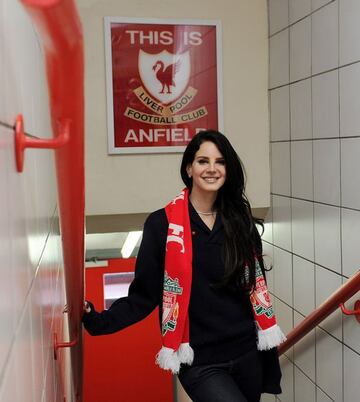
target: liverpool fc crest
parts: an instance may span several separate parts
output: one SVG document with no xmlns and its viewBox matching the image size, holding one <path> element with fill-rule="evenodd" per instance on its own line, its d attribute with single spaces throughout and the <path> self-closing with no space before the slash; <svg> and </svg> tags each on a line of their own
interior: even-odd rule
<svg viewBox="0 0 360 402">
<path fill-rule="evenodd" d="M 149 54 L 140 49 L 138 62 L 139 64 L 139 72 L 141 80 L 149 93 L 163 104 L 168 104 L 178 98 L 186 88 L 188 84 L 190 76 L 190 58 L 189 51 L 181 54 L 172 54 L 165 50 L 157 54 Z"/>
<path fill-rule="evenodd" d="M 181 295 L 183 290 L 180 286 L 177 278 L 174 279 L 170 278 L 165 270 L 164 282 L 163 303 L 162 328 L 162 334 L 165 335 L 169 331 L 175 331 L 177 323 L 177 319 L 179 314 L 179 304 L 177 301 L 177 295 Z"/>
</svg>

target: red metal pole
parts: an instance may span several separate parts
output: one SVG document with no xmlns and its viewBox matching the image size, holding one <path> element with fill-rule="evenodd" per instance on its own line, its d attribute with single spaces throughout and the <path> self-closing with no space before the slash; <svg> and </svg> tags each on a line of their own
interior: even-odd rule
<svg viewBox="0 0 360 402">
<path fill-rule="evenodd" d="M 34 22 L 41 38 L 45 55 L 52 126 L 55 138 L 60 135 L 58 128 L 60 123 L 66 120 L 70 122 L 70 131 L 68 140 L 62 147 L 55 150 L 55 155 L 58 189 L 59 212 L 64 263 L 67 301 L 69 308 L 69 325 L 70 339 L 78 339 L 78 343 L 72 349 L 72 369 L 75 392 L 81 400 L 82 390 L 82 347 L 81 324 L 84 284 L 84 208 L 85 204 L 84 175 L 84 63 L 82 28 L 74 0 L 20 0 Z"/>
</svg>

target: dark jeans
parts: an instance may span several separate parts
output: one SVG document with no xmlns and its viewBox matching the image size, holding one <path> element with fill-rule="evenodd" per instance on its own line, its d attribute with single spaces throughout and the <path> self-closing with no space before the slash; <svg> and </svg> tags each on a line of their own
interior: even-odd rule
<svg viewBox="0 0 360 402">
<path fill-rule="evenodd" d="M 253 350 L 238 358 L 224 363 L 212 364 L 196 366 L 182 366 L 178 377 L 183 387 L 193 402 L 260 402 L 262 386 L 262 365 L 261 358 L 257 350 Z"/>
</svg>

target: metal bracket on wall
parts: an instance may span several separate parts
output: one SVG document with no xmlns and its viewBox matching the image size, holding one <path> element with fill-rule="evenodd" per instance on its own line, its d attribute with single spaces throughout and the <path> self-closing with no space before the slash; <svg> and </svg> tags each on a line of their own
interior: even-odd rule
<svg viewBox="0 0 360 402">
<path fill-rule="evenodd" d="M 15 154 L 17 170 L 19 172 L 23 172 L 24 160 L 24 152 L 26 148 L 36 148 L 55 149 L 59 148 L 63 146 L 69 141 L 70 135 L 70 119 L 65 119 L 58 122 L 58 134 L 55 138 L 49 139 L 43 139 L 31 136 L 30 136 L 24 132 L 24 124 L 23 117 L 20 113 L 16 118 L 15 127 Z"/>
<path fill-rule="evenodd" d="M 77 335 L 73 341 L 65 342 L 57 342 L 57 335 L 55 331 L 53 338 L 54 342 L 54 359 L 57 360 L 57 352 L 59 348 L 71 347 L 76 345 L 78 341 L 78 339 Z M 70 306 L 67 304 L 65 304 L 64 309 L 63 307 L 62 313 L 65 314 L 70 313 Z"/>
<path fill-rule="evenodd" d="M 345 315 L 354 315 L 357 321 L 360 323 L 360 300 L 357 300 L 354 305 L 354 310 L 350 310 L 346 309 L 343 303 L 340 304 L 340 307 L 342 311 Z"/>
<path fill-rule="evenodd" d="M 72 347 L 76 345 L 78 341 L 78 337 L 74 337 L 76 338 L 72 341 L 68 342 L 57 342 L 57 335 L 55 332 L 53 337 L 54 343 L 54 359 L 57 360 L 58 350 L 58 349 L 68 347 Z"/>
</svg>

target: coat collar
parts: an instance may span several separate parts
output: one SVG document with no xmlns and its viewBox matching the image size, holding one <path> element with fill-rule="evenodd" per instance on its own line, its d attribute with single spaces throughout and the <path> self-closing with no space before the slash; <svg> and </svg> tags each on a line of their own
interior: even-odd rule
<svg viewBox="0 0 360 402">
<path fill-rule="evenodd" d="M 208 226 L 204 223 L 199 215 L 189 200 L 189 214 L 191 222 L 191 223 L 195 224 L 198 228 L 205 232 L 212 237 L 213 236 L 223 227 L 221 219 L 220 214 L 217 214 L 213 228 L 210 230 Z"/>
</svg>

